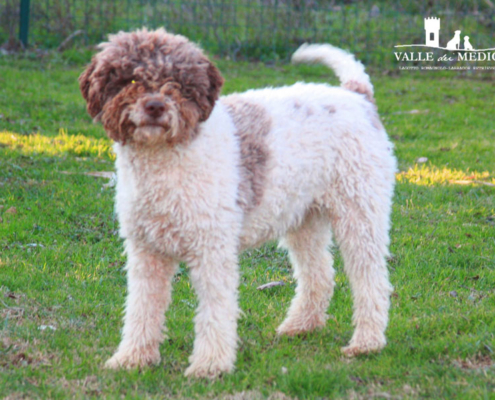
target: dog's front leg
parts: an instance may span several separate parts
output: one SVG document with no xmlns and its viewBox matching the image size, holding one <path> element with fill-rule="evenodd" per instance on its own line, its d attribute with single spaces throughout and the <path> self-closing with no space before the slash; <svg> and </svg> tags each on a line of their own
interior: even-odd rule
<svg viewBox="0 0 495 400">
<path fill-rule="evenodd" d="M 121 367 L 132 368 L 158 363 L 160 359 L 159 346 L 164 337 L 165 312 L 171 300 L 171 289 L 173 277 L 178 263 L 174 260 L 153 255 L 127 240 L 126 247 L 128 258 L 127 270 L 128 286 L 128 292 L 122 340 L 117 351 L 112 358 L 105 363 L 106 368 L 117 368 Z"/>
<path fill-rule="evenodd" d="M 213 378 L 224 372 L 231 372 L 234 368 L 237 346 L 237 322 L 239 311 L 237 302 L 238 276 L 237 253 L 234 246 L 226 246 L 216 243 L 215 248 L 206 250 L 205 254 L 200 254 L 189 261 L 191 279 L 199 300 L 199 304 L 195 321 L 195 340 L 193 352 L 189 360 L 191 364 L 185 372 L 186 376 L 204 377 Z"/>
</svg>

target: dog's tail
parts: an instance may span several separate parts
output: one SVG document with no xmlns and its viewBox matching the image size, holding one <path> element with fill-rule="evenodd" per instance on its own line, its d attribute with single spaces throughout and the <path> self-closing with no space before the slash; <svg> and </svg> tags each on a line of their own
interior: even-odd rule
<svg viewBox="0 0 495 400">
<path fill-rule="evenodd" d="M 343 88 L 365 95 L 369 101 L 374 102 L 374 98 L 373 87 L 362 63 L 356 60 L 352 54 L 328 44 L 303 44 L 292 56 L 292 63 L 320 63 L 332 69 L 340 80 Z"/>
</svg>

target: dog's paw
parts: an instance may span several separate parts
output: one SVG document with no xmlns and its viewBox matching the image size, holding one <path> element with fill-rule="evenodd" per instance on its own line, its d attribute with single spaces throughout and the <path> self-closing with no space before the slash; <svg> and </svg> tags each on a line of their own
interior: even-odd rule
<svg viewBox="0 0 495 400">
<path fill-rule="evenodd" d="M 381 340 L 374 339 L 366 341 L 360 340 L 351 340 L 351 343 L 347 346 L 342 348 L 341 350 L 344 355 L 348 357 L 352 357 L 363 354 L 375 353 L 381 351 L 386 344 L 385 339 Z"/>
<path fill-rule="evenodd" d="M 328 317 L 325 313 L 321 315 L 312 315 L 310 316 L 306 315 L 300 318 L 296 318 L 288 317 L 277 329 L 277 334 L 282 335 L 293 336 L 314 330 L 325 326 Z"/>
<path fill-rule="evenodd" d="M 110 369 L 118 369 L 122 368 L 131 369 L 138 367 L 143 367 L 160 363 L 160 355 L 158 350 L 153 351 L 148 349 L 147 350 L 139 349 L 141 350 L 123 351 L 119 351 L 112 356 L 105 364 L 105 368 Z"/>
<path fill-rule="evenodd" d="M 214 379 L 218 377 L 224 373 L 231 373 L 234 369 L 234 365 L 231 363 L 198 363 L 194 362 L 186 369 L 185 374 L 186 377 L 203 378 Z"/>
</svg>

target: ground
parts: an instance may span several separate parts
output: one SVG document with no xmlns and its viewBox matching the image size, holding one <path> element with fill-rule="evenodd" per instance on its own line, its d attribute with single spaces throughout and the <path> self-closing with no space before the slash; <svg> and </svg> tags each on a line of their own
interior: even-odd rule
<svg viewBox="0 0 495 400">
<path fill-rule="evenodd" d="M 295 290 L 287 254 L 272 244 L 244 253 L 241 259 L 242 278 L 239 296 L 243 312 L 239 325 L 240 342 L 236 372 L 213 382 L 185 378 L 183 374 L 193 343 L 193 318 L 196 299 L 189 283 L 187 267 L 183 265 L 175 279 L 173 303 L 168 313 L 168 338 L 161 347 L 162 362 L 156 367 L 130 371 L 106 371 L 101 366 L 118 346 L 125 294 L 124 258 L 113 211 L 113 188 L 106 177 L 113 169 L 113 153 L 101 127 L 91 122 L 76 82 L 84 64 L 55 55 L 43 59 L 0 59 L 0 394 L 8 399 L 85 397 L 258 399 L 315 398 L 343 399 L 456 398 L 462 399 L 495 398 L 495 161 L 495 123 L 493 115 L 494 80 L 454 73 L 416 75 L 405 71 L 399 77 L 376 69 L 372 75 L 380 114 L 396 148 L 400 168 L 392 216 L 390 274 L 394 287 L 387 346 L 380 354 L 347 359 L 339 351 L 351 337 L 351 295 L 336 248 L 337 287 L 325 329 L 296 338 L 276 337 L 275 328 L 281 323 Z M 336 82 L 328 70 L 318 67 L 235 63 L 221 60 L 217 63 L 227 79 L 223 94 L 268 85 L 279 86 L 300 80 Z M 285 281 L 285 285 L 259 291 L 256 287 L 272 281 Z"/>
</svg>

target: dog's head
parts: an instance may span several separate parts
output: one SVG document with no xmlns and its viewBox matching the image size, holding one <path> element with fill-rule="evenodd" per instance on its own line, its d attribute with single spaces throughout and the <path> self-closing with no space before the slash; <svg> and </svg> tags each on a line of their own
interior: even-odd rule
<svg viewBox="0 0 495 400">
<path fill-rule="evenodd" d="M 81 92 L 87 103 L 87 110 L 94 119 L 102 122 L 110 138 L 122 144 L 130 142 L 147 145 L 162 143 L 170 145 L 187 142 L 196 135 L 198 123 L 207 120 L 219 95 L 223 80 L 218 69 L 210 62 L 199 48 L 182 36 L 169 34 L 163 28 L 152 32 L 143 29 L 130 33 L 122 32 L 109 36 L 109 41 L 98 45 L 101 51 L 94 56 L 91 63 L 79 78 Z"/>
</svg>

